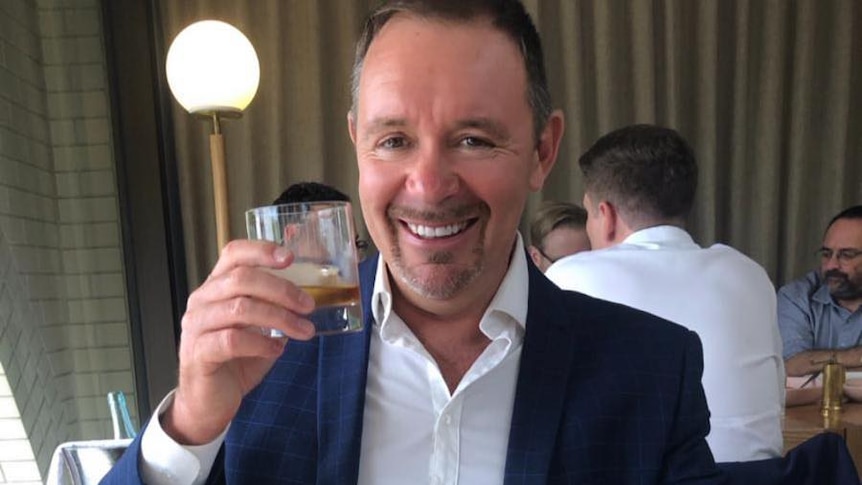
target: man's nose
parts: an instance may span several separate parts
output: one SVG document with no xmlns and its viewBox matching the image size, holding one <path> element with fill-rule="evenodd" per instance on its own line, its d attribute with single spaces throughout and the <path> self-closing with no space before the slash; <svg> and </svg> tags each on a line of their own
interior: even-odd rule
<svg viewBox="0 0 862 485">
<path fill-rule="evenodd" d="M 837 251 L 833 253 L 827 258 L 822 256 L 821 266 L 824 271 L 834 269 L 840 269 L 840 264 L 838 256 L 839 254 Z"/>
<path fill-rule="evenodd" d="M 417 154 L 417 158 L 412 166 L 407 182 L 407 189 L 419 195 L 425 200 L 430 203 L 441 201 L 454 194 L 459 190 L 459 177 L 454 169 L 452 161 L 445 154 L 445 150 L 435 147 L 426 146 Z"/>
</svg>

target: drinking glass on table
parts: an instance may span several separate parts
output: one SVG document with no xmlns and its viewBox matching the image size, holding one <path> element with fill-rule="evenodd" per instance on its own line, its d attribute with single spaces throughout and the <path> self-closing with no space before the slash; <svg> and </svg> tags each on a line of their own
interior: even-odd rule
<svg viewBox="0 0 862 485">
<path fill-rule="evenodd" d="M 272 273 L 289 280 L 311 295 L 315 299 L 316 309 L 309 317 L 315 326 L 317 335 L 329 335 L 360 330 L 362 326 L 362 313 L 352 209 L 349 202 L 309 202 L 260 207 L 246 211 L 248 238 L 255 240 L 268 240 L 284 246 L 294 254 L 294 262 L 285 269 L 267 269 Z M 271 336 L 283 336 L 280 331 L 271 330 Z"/>
</svg>

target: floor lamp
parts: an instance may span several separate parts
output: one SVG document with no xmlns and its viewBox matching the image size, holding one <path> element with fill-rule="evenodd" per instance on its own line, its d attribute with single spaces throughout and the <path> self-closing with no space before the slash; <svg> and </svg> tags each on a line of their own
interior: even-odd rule
<svg viewBox="0 0 862 485">
<path fill-rule="evenodd" d="M 213 131 L 210 137 L 210 150 L 218 247 L 220 251 L 230 239 L 225 147 L 220 125 L 220 118 L 238 118 L 254 97 L 258 87 L 260 74 L 258 58 L 251 43 L 238 29 L 224 22 L 212 20 L 204 20 L 189 25 L 176 36 L 168 51 L 166 65 L 168 83 L 175 98 L 190 113 L 213 121 Z"/>
</svg>

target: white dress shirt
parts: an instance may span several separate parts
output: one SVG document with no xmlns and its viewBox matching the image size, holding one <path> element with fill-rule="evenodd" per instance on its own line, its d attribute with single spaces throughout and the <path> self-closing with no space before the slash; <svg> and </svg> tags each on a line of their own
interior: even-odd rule
<svg viewBox="0 0 862 485">
<path fill-rule="evenodd" d="M 519 234 L 509 269 L 479 324 L 481 331 L 492 341 L 466 373 L 454 392 L 450 393 L 437 364 L 400 317 L 392 311 L 392 296 L 385 264 L 379 260 L 371 302 L 374 319 L 369 358 L 358 483 L 379 485 L 412 483 L 454 484 L 503 483 L 509 433 L 526 318 L 529 287 L 527 261 L 522 240 Z M 193 447 L 178 445 L 162 429 L 158 419 L 153 419 L 144 432 L 141 448 L 141 477 L 151 485 L 204 484 L 226 432 L 211 443 Z M 161 415 L 173 397 L 169 394 L 154 414 Z"/>
<path fill-rule="evenodd" d="M 711 415 L 711 431 L 707 439 L 716 461 L 748 461 L 780 456 L 783 446 L 780 420 L 784 406 L 784 372 L 781 340 L 777 326 L 775 290 L 762 267 L 733 248 L 719 244 L 704 249 L 695 244 L 687 232 L 675 226 L 657 226 L 634 232 L 620 244 L 604 249 L 579 253 L 560 259 L 547 270 L 546 276 L 561 287 L 643 310 L 684 326 L 696 332 L 702 341 L 704 356 L 703 385 Z"/>
</svg>

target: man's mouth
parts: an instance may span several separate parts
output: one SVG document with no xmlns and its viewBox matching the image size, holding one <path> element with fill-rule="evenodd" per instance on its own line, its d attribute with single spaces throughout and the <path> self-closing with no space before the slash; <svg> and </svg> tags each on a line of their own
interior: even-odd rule
<svg viewBox="0 0 862 485">
<path fill-rule="evenodd" d="M 844 281 L 848 280 L 848 275 L 834 270 L 830 270 L 824 274 L 824 278 L 827 280 L 840 281 Z"/>
<path fill-rule="evenodd" d="M 407 222 L 406 224 L 412 234 L 424 239 L 434 239 L 454 236 L 464 231 L 467 227 L 471 225 L 472 221 L 465 221 L 458 223 L 440 226 L 430 226 Z"/>
</svg>

